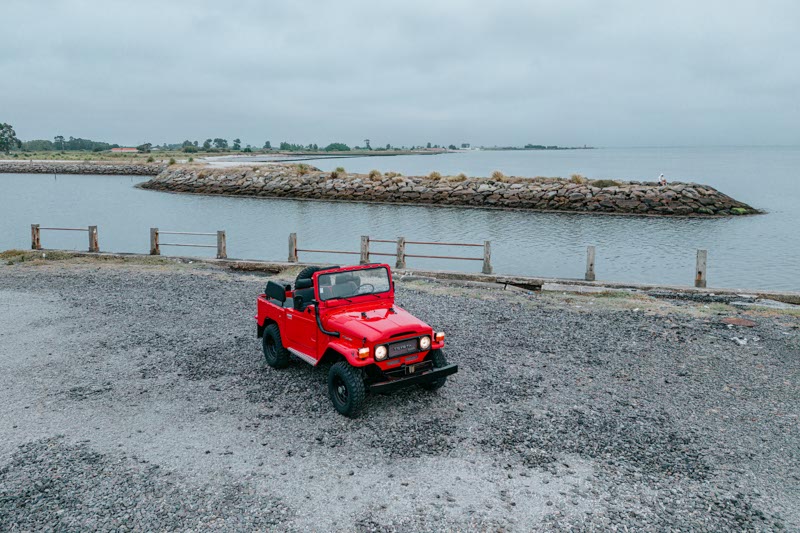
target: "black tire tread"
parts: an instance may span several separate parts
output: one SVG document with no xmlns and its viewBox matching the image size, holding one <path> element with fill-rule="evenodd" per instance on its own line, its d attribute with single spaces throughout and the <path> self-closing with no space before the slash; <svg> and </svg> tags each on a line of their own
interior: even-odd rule
<svg viewBox="0 0 800 533">
<path fill-rule="evenodd" d="M 330 400 L 339 413 L 350 418 L 356 418 L 360 413 L 362 409 L 366 394 L 366 387 L 360 371 L 345 361 L 340 361 L 331 366 L 329 373 L 328 384 Z M 336 404 L 332 386 L 334 373 L 338 373 L 343 377 L 348 388 L 349 402 L 349 407 L 342 411 Z"/>
<path fill-rule="evenodd" d="M 430 354 L 430 358 L 433 362 L 434 368 L 441 368 L 448 365 L 448 363 L 442 349 L 433 349 Z M 446 376 L 433 381 L 429 383 L 425 383 L 420 385 L 423 389 L 430 391 L 436 391 L 445 385 L 447 378 Z"/>
<path fill-rule="evenodd" d="M 298 274 L 295 281 L 302 279 L 311 279 L 313 274 L 318 271 L 323 269 L 325 267 L 313 266 L 307 266 L 302 269 Z"/>
<path fill-rule="evenodd" d="M 264 329 L 262 341 L 262 346 L 267 364 L 274 368 L 280 369 L 288 367 L 290 360 L 290 355 L 287 349 L 283 346 L 280 331 L 277 324 L 272 323 Z M 276 358 L 272 362 L 267 354 L 267 339 L 271 337 L 274 341 L 276 346 Z"/>
</svg>

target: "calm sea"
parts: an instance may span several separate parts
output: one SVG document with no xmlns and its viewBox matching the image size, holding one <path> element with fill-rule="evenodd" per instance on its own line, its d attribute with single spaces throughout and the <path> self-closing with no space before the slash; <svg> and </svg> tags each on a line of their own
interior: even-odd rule
<svg viewBox="0 0 800 533">
<path fill-rule="evenodd" d="M 709 286 L 800 290 L 800 147 L 729 147 L 721 148 L 613 148 L 589 150 L 513 152 L 477 151 L 429 156 L 403 156 L 315 160 L 308 162 L 327 171 L 343 165 L 348 171 L 366 172 L 373 169 L 414 174 L 440 173 L 485 176 L 496 170 L 516 176 L 564 176 L 579 173 L 590 178 L 653 180 L 662 172 L 670 180 L 703 182 L 768 213 L 760 216 L 720 219 L 692 219 L 577 215 L 470 209 L 214 197 L 167 194 L 132 188 L 141 178 L 127 177 L 0 174 L 0 249 L 29 247 L 30 223 L 52 226 L 98 225 L 101 249 L 112 251 L 148 252 L 149 227 L 188 231 L 227 230 L 229 257 L 286 260 L 288 233 L 296 232 L 301 247 L 358 251 L 359 235 L 369 235 L 374 238 L 471 242 L 492 241 L 494 271 L 502 273 L 582 278 L 587 244 L 597 246 L 597 280 L 692 284 L 696 249 L 707 248 Z M 44 231 L 43 246 L 83 250 L 87 235 Z M 409 259 L 408 267 L 480 270 L 480 262 Z M 301 254 L 303 260 L 350 262 L 354 257 L 320 254 Z M 212 255 L 213 251 L 200 248 L 165 248 L 164 253 Z M 453 249 L 444 254 L 474 254 L 475 250 Z M 442 250 L 417 247 L 419 253 L 442 254 Z M 202 242 L 201 236 L 186 242 Z"/>
</svg>

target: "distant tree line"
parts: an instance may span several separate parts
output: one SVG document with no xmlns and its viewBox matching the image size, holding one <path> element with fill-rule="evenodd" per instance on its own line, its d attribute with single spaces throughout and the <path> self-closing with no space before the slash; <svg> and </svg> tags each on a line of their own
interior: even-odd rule
<svg viewBox="0 0 800 533">
<path fill-rule="evenodd" d="M 68 139 L 60 135 L 54 137 L 53 141 L 38 139 L 21 142 L 20 149 L 24 151 L 89 151 L 98 152 L 108 150 L 119 147 L 119 145 L 105 142 L 95 141 L 89 139 L 77 138 L 70 136 Z"/>
<path fill-rule="evenodd" d="M 61 151 L 83 151 L 100 152 L 120 147 L 119 144 L 58 135 L 51 140 L 39 139 L 20 141 L 10 124 L 0 123 L 0 152 L 7 153 L 14 150 L 22 150 L 28 152 Z M 224 138 L 207 138 L 202 144 L 197 140 L 185 140 L 181 143 L 165 143 L 159 146 L 146 142 L 136 146 L 139 151 L 147 153 L 156 150 L 182 151 L 186 153 L 232 151 L 253 152 L 254 147 L 247 145 L 243 148 L 241 139 L 236 138 L 231 142 Z M 347 152 L 352 150 L 346 143 L 334 142 L 322 147 L 315 143 L 303 145 L 284 141 L 279 143 L 277 150 L 293 152 Z M 385 147 L 372 147 L 369 139 L 364 139 L 365 147 L 356 146 L 352 149 L 376 151 L 410 149 L 420 149 L 424 146 L 395 147 L 387 143 Z M 270 141 L 265 141 L 261 150 L 275 150 Z M 429 141 L 426 146 L 429 149 L 443 149 L 444 145 L 433 145 Z M 530 149 L 552 148 L 538 145 L 525 145 Z M 457 149 L 456 144 L 449 144 L 448 149 L 453 150 Z M 461 148 L 470 146 L 462 143 Z"/>
</svg>

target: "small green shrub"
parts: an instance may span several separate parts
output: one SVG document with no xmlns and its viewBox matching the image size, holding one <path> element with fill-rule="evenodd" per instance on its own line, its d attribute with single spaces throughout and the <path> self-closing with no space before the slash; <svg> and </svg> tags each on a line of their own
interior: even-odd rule
<svg viewBox="0 0 800 533">
<path fill-rule="evenodd" d="M 584 184 L 588 181 L 585 177 L 580 174 L 572 174 L 572 175 L 569 181 L 572 183 L 577 184 Z"/>
<path fill-rule="evenodd" d="M 154 162 L 155 161 L 153 157 L 154 156 L 150 156 L 147 158 L 147 162 L 150 163 Z"/>
<path fill-rule="evenodd" d="M 335 169 L 335 171 L 336 173 L 341 174 L 345 174 L 346 172 L 345 168 L 340 166 Z"/>
<path fill-rule="evenodd" d="M 193 157 L 189 157 L 188 159 L 188 163 L 189 161 L 190 163 L 194 161 Z"/>
<path fill-rule="evenodd" d="M 170 158 L 168 164 L 170 166 L 174 165 L 176 164 L 176 160 L 174 158 Z"/>
<path fill-rule="evenodd" d="M 296 170 L 297 168 L 298 175 L 304 175 L 308 173 L 310 169 L 308 165 L 304 164 L 300 164 L 296 165 Z"/>
<path fill-rule="evenodd" d="M 434 171 L 430 173 L 428 177 L 431 179 L 435 179 L 438 180 L 442 178 L 442 176 L 439 172 L 435 171 Z"/>
<path fill-rule="evenodd" d="M 604 188 L 618 186 L 621 184 L 617 181 L 613 180 L 595 180 L 591 182 L 592 186 L 600 188 Z"/>
</svg>

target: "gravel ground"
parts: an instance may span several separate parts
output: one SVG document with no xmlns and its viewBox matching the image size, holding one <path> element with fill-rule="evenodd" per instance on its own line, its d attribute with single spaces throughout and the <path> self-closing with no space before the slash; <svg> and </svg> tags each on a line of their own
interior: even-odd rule
<svg viewBox="0 0 800 533">
<path fill-rule="evenodd" d="M 696 531 L 800 530 L 800 314 L 792 310 L 738 309 L 725 303 L 691 302 L 613 293 L 590 296 L 542 294 L 414 280 L 400 282 L 397 303 L 448 334 L 446 353 L 461 369 L 437 394 L 414 389 L 369 399 L 362 417 L 354 421 L 336 415 L 326 396 L 326 370 L 297 361 L 281 372 L 265 366 L 255 334 L 253 300 L 267 277 L 162 261 L 93 261 L 84 259 L 0 266 L 0 530 L 316 530 L 320 531 L 563 530 Z M 729 326 L 720 321 L 729 315 L 751 318 L 756 327 Z"/>
</svg>

